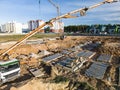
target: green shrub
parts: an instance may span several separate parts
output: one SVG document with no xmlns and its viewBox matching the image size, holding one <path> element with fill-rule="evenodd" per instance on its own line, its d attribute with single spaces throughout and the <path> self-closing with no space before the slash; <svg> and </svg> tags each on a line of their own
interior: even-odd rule
<svg viewBox="0 0 120 90">
<path fill-rule="evenodd" d="M 79 88 L 83 90 L 95 90 L 85 82 L 75 82 L 75 88 L 76 86 L 79 90 Z"/>
<path fill-rule="evenodd" d="M 58 76 L 54 78 L 53 81 L 53 82 L 58 83 L 63 82 L 67 82 L 69 80 L 65 77 L 61 76 Z"/>
</svg>

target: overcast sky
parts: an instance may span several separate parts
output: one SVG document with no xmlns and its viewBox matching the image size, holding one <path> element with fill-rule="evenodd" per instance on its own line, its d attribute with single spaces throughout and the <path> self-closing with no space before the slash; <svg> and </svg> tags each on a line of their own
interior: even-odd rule
<svg viewBox="0 0 120 90">
<path fill-rule="evenodd" d="M 14 21 L 12 20 L 23 23 L 27 23 L 29 20 L 33 20 L 40 19 L 46 21 L 56 16 L 57 16 L 56 8 L 51 5 L 48 1 L 49 0 L 40 0 L 40 9 L 39 6 L 39 0 L 0 0 L 0 24 L 1 24 L 5 23 L 9 21 Z M 90 24 L 109 24 L 120 23 L 120 2 L 116 3 L 110 4 L 107 4 L 103 5 L 94 9 L 88 11 L 86 16 L 73 19 L 68 19 L 62 21 L 67 25 Z M 100 2 L 104 0 L 52 0 L 55 2 L 60 6 L 61 14 L 63 14 L 76 9 L 89 6 Z"/>
</svg>

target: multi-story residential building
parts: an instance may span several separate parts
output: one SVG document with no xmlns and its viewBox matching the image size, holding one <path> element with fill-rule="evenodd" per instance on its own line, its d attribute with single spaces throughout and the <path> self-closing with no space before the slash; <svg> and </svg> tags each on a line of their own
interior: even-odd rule
<svg viewBox="0 0 120 90">
<path fill-rule="evenodd" d="M 7 22 L 9 23 L 2 24 L 1 27 L 1 32 L 8 33 L 15 33 L 19 34 L 22 33 L 22 24 L 21 23 L 13 22 Z"/>
<path fill-rule="evenodd" d="M 44 23 L 44 21 L 40 20 L 30 20 L 28 23 L 28 27 L 30 31 L 31 31 L 38 27 Z M 44 27 L 43 27 L 41 32 L 44 33 Z"/>
<path fill-rule="evenodd" d="M 35 28 L 35 21 L 34 20 L 30 20 L 28 23 L 28 27 L 30 31 L 34 30 Z"/>
<path fill-rule="evenodd" d="M 64 31 L 64 23 L 59 21 L 55 21 L 57 22 L 53 22 L 53 26 L 51 27 L 50 28 L 51 32 L 56 33 L 63 33 Z"/>
<path fill-rule="evenodd" d="M 64 23 L 59 21 L 54 22 L 53 23 L 52 22 L 53 26 L 50 26 L 50 32 L 56 33 L 60 33 L 64 32 Z M 44 23 L 44 21 L 40 20 L 32 20 L 28 22 L 28 24 L 29 30 L 33 30 Z M 43 31 L 41 32 L 44 32 L 44 28 L 42 28 Z"/>
<path fill-rule="evenodd" d="M 28 26 L 29 30 L 33 30 L 45 22 L 41 20 L 31 20 L 28 22 Z M 42 29 L 44 29 L 43 27 Z"/>
</svg>

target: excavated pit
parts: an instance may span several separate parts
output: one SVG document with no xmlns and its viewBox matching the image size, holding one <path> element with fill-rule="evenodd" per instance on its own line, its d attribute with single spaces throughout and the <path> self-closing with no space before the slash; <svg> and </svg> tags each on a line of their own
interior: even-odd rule
<svg viewBox="0 0 120 90">
<path fill-rule="evenodd" d="M 64 40 L 49 40 L 44 43 L 40 44 L 30 44 L 32 45 L 26 44 L 24 42 L 24 44 L 18 47 L 17 47 L 11 52 L 9 54 L 11 57 L 12 58 L 14 57 L 20 59 L 22 65 L 21 66 L 21 77 L 14 81 L 6 83 L 2 86 L 0 88 L 2 90 L 24 90 L 29 88 L 29 90 L 50 90 L 48 89 L 55 90 L 78 90 L 79 87 L 82 90 L 84 90 L 87 86 L 82 85 L 84 84 L 76 84 L 76 81 L 81 82 L 87 82 L 88 86 L 92 87 L 94 88 L 90 90 L 98 89 L 96 90 L 116 90 L 116 88 L 120 88 L 118 87 L 115 88 L 116 84 L 117 86 L 118 78 L 115 77 L 119 77 L 118 70 L 118 68 L 120 64 L 120 38 L 118 37 L 98 37 L 94 37 L 90 36 L 90 37 L 85 36 L 71 37 L 72 36 L 68 37 Z M 92 43 L 99 42 L 100 42 L 101 45 L 100 46 L 95 48 L 96 49 L 92 49 L 88 47 L 86 48 L 85 46 L 84 50 L 89 50 L 93 52 L 97 52 L 97 54 L 106 54 L 113 55 L 113 59 L 111 60 L 110 65 L 105 74 L 105 76 L 108 76 L 112 79 L 100 80 L 95 78 L 89 77 L 85 75 L 85 71 L 90 67 L 91 63 L 91 61 L 89 62 L 84 63 L 82 67 L 78 70 L 75 72 L 72 71 L 63 67 L 61 67 L 57 65 L 56 64 L 51 66 L 51 64 L 47 63 L 45 67 L 44 65 L 42 66 L 41 64 L 40 68 L 45 68 L 41 70 L 43 70 L 47 76 L 47 77 L 40 78 L 34 79 L 33 75 L 30 74 L 27 70 L 26 64 L 30 67 L 37 67 L 39 66 L 38 62 L 41 62 L 43 57 L 44 57 L 57 53 L 61 52 L 63 50 L 71 48 L 81 44 L 83 44 L 91 41 Z M 68 78 L 68 80 L 69 81 L 56 84 L 57 83 L 52 83 L 49 81 L 52 81 L 55 77 L 60 76 L 58 75 Z M 37 53 L 43 50 L 46 50 L 50 52 L 50 54 L 43 56 L 40 54 Z M 2 52 L 9 47 L 9 45 L 3 49 L 1 45 L 1 50 L 0 52 Z M 76 56 L 74 55 L 77 53 L 73 53 L 75 54 L 65 55 L 68 57 Z M 57 62 L 55 61 L 60 59 L 57 59 L 53 62 Z M 83 50 L 82 48 L 80 51 Z M 94 61 L 94 60 L 92 61 L 93 63 Z M 62 88 L 57 88 L 60 87 Z M 90 89 L 85 89 L 88 90 Z M 36 63 L 37 61 L 37 65 Z M 43 86 L 44 84 L 44 88 Z"/>
</svg>

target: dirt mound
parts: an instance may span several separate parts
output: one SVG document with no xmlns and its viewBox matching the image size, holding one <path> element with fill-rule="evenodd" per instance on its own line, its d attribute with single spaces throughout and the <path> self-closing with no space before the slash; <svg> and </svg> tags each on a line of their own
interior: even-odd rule
<svg viewBox="0 0 120 90">
<path fill-rule="evenodd" d="M 116 42 L 115 43 L 113 42 L 108 42 L 110 43 L 107 42 L 105 43 L 100 47 L 98 51 L 101 53 L 111 54 L 112 55 L 116 56 L 120 56 L 120 43 Z"/>
</svg>

